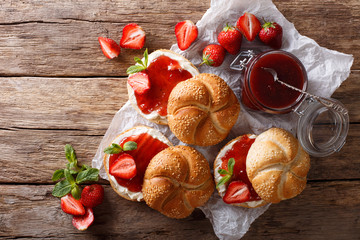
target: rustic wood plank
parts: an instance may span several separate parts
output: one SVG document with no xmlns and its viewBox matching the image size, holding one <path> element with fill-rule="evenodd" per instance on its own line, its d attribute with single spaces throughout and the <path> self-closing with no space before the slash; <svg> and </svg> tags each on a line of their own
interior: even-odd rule
<svg viewBox="0 0 360 240">
<path fill-rule="evenodd" d="M 0 201 L 0 238 L 43 238 L 72 239 L 76 238 L 87 239 L 106 239 L 110 238 L 129 239 L 195 239 L 217 239 L 214 234 L 210 223 L 199 210 L 195 212 L 189 217 L 183 220 L 170 219 L 147 207 L 145 203 L 130 202 L 119 197 L 109 186 L 105 186 L 105 199 L 103 204 L 95 208 L 95 222 L 89 229 L 83 232 L 78 231 L 71 225 L 71 217 L 61 211 L 59 199 L 51 196 L 52 186 L 44 185 L 35 186 L 31 185 L 0 185 L 1 196 Z M 303 193 L 296 198 L 272 205 L 267 212 L 258 218 L 243 239 L 264 239 L 264 237 L 288 239 L 356 239 L 360 230 L 359 220 L 360 202 L 358 197 L 360 193 L 360 181 L 337 181 L 333 182 L 311 182 Z"/>
<path fill-rule="evenodd" d="M 0 142 L 0 148 L 2 152 L 0 156 L 1 167 L 0 172 L 0 183 L 52 183 L 51 178 L 54 171 L 65 166 L 66 161 L 63 149 L 66 143 L 72 144 L 77 152 L 79 161 L 90 165 L 93 157 L 102 138 L 102 135 L 88 135 L 88 131 L 66 130 L 39 130 L 17 129 L 11 129 L 9 130 L 0 130 L 1 141 Z M 360 158 L 354 157 L 360 143 L 360 124 L 351 124 L 349 133 L 346 144 L 340 152 L 324 158 L 311 158 L 311 168 L 307 179 L 314 180 L 345 179 L 360 179 Z M 26 177 L 23 176 L 22 172 L 26 172 Z"/>
<path fill-rule="evenodd" d="M 190 19 L 195 22 L 199 20 L 208 8 L 210 1 L 199 1 L 195 2 L 175 0 L 171 1 L 162 1 L 158 4 L 153 4 L 153 1 L 107 1 L 95 0 L 90 3 L 83 1 L 74 2 L 70 0 L 62 1 L 27 1 L 8 1 L 1 3 L 0 18 L 0 40 L 2 44 L 0 48 L 0 75 L 7 76 L 125 76 L 125 71 L 133 62 L 133 57 L 142 55 L 142 50 L 124 50 L 119 58 L 115 60 L 108 60 L 101 53 L 97 39 L 98 36 L 107 36 L 119 41 L 122 29 L 128 22 L 137 22 L 147 31 L 147 40 L 146 47 L 151 51 L 161 48 L 168 48 L 176 41 L 173 31 L 175 25 L 179 20 Z M 307 0 L 290 1 L 278 0 L 274 2 L 288 19 L 293 23 L 300 33 L 316 40 L 321 46 L 347 53 L 354 54 L 355 58 L 353 69 L 359 69 L 360 44 L 358 36 L 359 29 L 360 10 L 357 0 L 338 1 L 334 0 L 323 2 Z"/>
</svg>

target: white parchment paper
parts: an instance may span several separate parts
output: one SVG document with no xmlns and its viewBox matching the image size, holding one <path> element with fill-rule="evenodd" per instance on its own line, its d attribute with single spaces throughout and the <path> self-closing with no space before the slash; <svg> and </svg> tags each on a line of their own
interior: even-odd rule
<svg viewBox="0 0 360 240">
<path fill-rule="evenodd" d="M 205 46 L 211 43 L 217 43 L 217 35 L 226 23 L 235 24 L 238 18 L 246 11 L 254 14 L 260 19 L 265 19 L 269 21 L 275 21 L 283 27 L 283 44 L 281 49 L 292 53 L 299 58 L 307 70 L 309 82 L 308 87 L 308 92 L 325 97 L 330 97 L 333 93 L 349 75 L 353 60 L 352 56 L 334 51 L 321 47 L 313 40 L 298 33 L 293 24 L 286 20 L 273 3 L 269 0 L 211 0 L 211 6 L 196 25 L 199 31 L 198 39 L 185 51 L 180 51 L 175 43 L 170 50 L 180 53 L 197 66 L 202 62 L 202 51 Z M 248 209 L 225 204 L 215 191 L 208 203 L 200 208 L 210 220 L 213 225 L 215 233 L 220 239 L 240 239 L 248 230 L 252 222 L 268 209 L 269 205 L 254 209 Z M 281 127 L 295 133 L 296 123 L 296 118 L 293 114 L 266 116 L 253 112 L 248 112 L 242 108 L 239 118 L 229 135 L 222 143 L 209 147 L 196 147 L 208 160 L 211 167 L 218 152 L 228 141 L 240 135 L 248 133 L 258 134 L 271 127 Z M 103 151 L 119 133 L 138 125 L 146 125 L 159 130 L 175 145 L 184 145 L 171 132 L 168 127 L 152 123 L 141 117 L 131 106 L 128 101 L 115 115 L 102 141 L 92 162 L 92 166 L 100 169 L 100 177 L 107 179 L 103 166 Z M 239 98 L 241 90 L 240 79 L 241 73 L 230 69 L 229 66 L 235 56 L 227 54 L 224 62 L 220 67 L 215 68 L 204 65 L 199 68 L 200 72 L 213 73 L 223 78 Z M 254 49 L 262 51 L 270 49 L 265 46 L 257 39 L 253 42 L 249 42 L 243 39 L 242 50 Z"/>
</svg>

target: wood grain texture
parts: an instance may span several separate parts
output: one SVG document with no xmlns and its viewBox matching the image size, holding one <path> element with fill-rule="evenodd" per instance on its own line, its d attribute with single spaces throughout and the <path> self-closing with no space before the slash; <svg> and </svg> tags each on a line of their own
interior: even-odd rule
<svg viewBox="0 0 360 240">
<path fill-rule="evenodd" d="M 10 237 L 15 238 L 43 238 L 70 239 L 76 238 L 85 239 L 183 239 L 217 239 L 208 220 L 204 216 L 200 210 L 196 210 L 191 216 L 183 220 L 170 219 L 151 209 L 144 203 L 131 202 L 119 197 L 109 186 L 105 186 L 105 196 L 104 203 L 94 209 L 95 219 L 94 224 L 86 231 L 80 232 L 71 225 L 71 216 L 61 211 L 59 199 L 51 196 L 52 186 L 44 185 L 33 186 L 29 185 L 0 185 L 1 196 L 0 201 L 0 238 Z M 310 183 L 302 194 L 296 198 L 272 205 L 267 212 L 258 218 L 243 239 L 281 238 L 286 239 L 329 239 L 329 236 L 335 236 L 342 239 L 353 239 L 360 232 L 360 228 L 358 212 L 360 211 L 360 183 L 352 181 L 336 181 L 334 182 L 318 182 Z"/>
</svg>

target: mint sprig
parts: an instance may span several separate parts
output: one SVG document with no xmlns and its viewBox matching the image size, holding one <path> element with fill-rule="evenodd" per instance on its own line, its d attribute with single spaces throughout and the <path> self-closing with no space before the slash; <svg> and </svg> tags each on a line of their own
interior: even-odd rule
<svg viewBox="0 0 360 240">
<path fill-rule="evenodd" d="M 235 163 L 235 162 L 234 158 L 230 158 L 228 162 L 228 170 L 223 169 L 219 169 L 218 172 L 219 174 L 224 175 L 217 184 L 216 187 L 217 188 L 231 180 L 233 174 L 233 170 Z"/>
<path fill-rule="evenodd" d="M 122 148 L 119 144 L 113 143 L 112 144 L 112 145 L 106 148 L 105 147 L 104 153 L 109 154 L 118 154 L 124 151 L 131 151 L 137 149 L 137 143 L 133 141 L 129 141 L 125 143 L 124 144 Z"/>
<path fill-rule="evenodd" d="M 56 197 L 62 197 L 67 194 L 71 192 L 72 196 L 76 199 L 80 199 L 81 195 L 81 187 L 78 185 L 86 181 L 98 181 L 99 177 L 99 170 L 95 168 L 92 168 L 84 164 L 79 166 L 75 151 L 71 145 L 67 144 L 65 147 L 65 155 L 68 162 L 65 169 L 59 169 L 55 171 L 51 179 L 54 181 L 62 180 L 60 182 L 56 183 L 53 190 L 52 195 Z"/>
<path fill-rule="evenodd" d="M 148 65 L 148 49 L 146 49 L 144 53 L 144 61 L 137 57 L 134 58 L 134 61 L 138 64 L 129 67 L 127 70 L 127 73 L 128 75 L 143 71 L 144 70 L 146 70 Z"/>
</svg>

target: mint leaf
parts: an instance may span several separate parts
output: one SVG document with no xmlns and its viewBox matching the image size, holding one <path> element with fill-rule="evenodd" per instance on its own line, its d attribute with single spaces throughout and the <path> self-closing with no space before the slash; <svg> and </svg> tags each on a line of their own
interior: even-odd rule
<svg viewBox="0 0 360 240">
<path fill-rule="evenodd" d="M 123 151 L 131 151 L 137 149 L 137 143 L 133 141 L 129 141 L 125 143 L 124 143 L 123 147 Z"/>
<path fill-rule="evenodd" d="M 104 150 L 104 153 L 109 154 L 117 154 L 123 151 L 122 147 L 119 145 L 115 143 L 112 143 L 112 145 L 108 147 Z"/>
<path fill-rule="evenodd" d="M 228 173 L 229 172 L 224 169 L 220 169 L 219 168 L 218 173 L 222 175 L 227 175 Z"/>
<path fill-rule="evenodd" d="M 229 175 L 227 175 L 222 178 L 221 179 L 216 186 L 216 188 L 220 188 L 218 187 L 224 184 L 230 180 L 231 178 L 231 176 Z"/>
<path fill-rule="evenodd" d="M 64 169 L 59 169 L 55 171 L 52 177 L 52 181 L 56 181 L 61 179 L 65 177 L 64 173 Z"/>
<path fill-rule="evenodd" d="M 65 155 L 67 159 L 69 162 L 70 163 L 76 162 L 77 165 L 77 159 L 76 154 L 74 149 L 70 144 L 66 144 L 65 147 Z"/>
<path fill-rule="evenodd" d="M 144 52 L 144 65 L 146 69 L 148 65 L 148 50 L 146 47 L 146 50 Z"/>
<path fill-rule="evenodd" d="M 142 67 L 143 65 L 143 63 L 141 59 L 137 57 L 134 57 L 134 61 L 141 65 Z"/>
<path fill-rule="evenodd" d="M 72 188 L 71 191 L 72 196 L 76 199 L 79 200 L 81 197 L 81 190 L 79 186 L 75 184 Z"/>
<path fill-rule="evenodd" d="M 134 58 L 134 61 L 139 65 L 135 65 L 131 66 L 127 69 L 127 73 L 128 75 L 143 71 L 144 70 L 147 68 L 148 62 L 148 49 L 146 49 L 144 53 L 144 63 L 141 59 L 137 57 Z"/>
<path fill-rule="evenodd" d="M 143 66 L 141 65 L 132 65 L 134 66 L 130 66 L 127 70 L 127 73 L 128 75 L 143 71 L 143 70 L 147 69 Z"/>
<path fill-rule="evenodd" d="M 75 182 L 74 178 L 70 172 L 70 170 L 66 169 L 64 169 L 64 174 L 67 181 L 72 185 L 76 184 L 75 183 Z"/>
<path fill-rule="evenodd" d="M 99 170 L 95 168 L 90 168 L 90 169 L 79 172 L 76 179 L 76 183 L 79 184 L 80 184 L 86 181 L 98 181 L 99 178 L 98 173 L 99 175 Z"/>
<path fill-rule="evenodd" d="M 234 158 L 230 158 L 228 162 L 228 171 L 231 176 L 233 174 L 233 170 L 235 163 L 235 162 Z"/>
<path fill-rule="evenodd" d="M 59 182 L 55 185 L 53 190 L 52 195 L 56 197 L 62 197 L 69 193 L 71 190 L 71 185 L 66 179 Z"/>
</svg>

